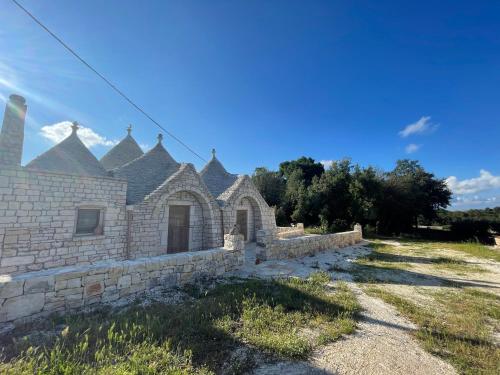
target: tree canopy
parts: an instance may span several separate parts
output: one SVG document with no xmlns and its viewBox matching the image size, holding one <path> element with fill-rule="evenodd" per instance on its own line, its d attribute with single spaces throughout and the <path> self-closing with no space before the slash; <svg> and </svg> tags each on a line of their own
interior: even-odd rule
<svg viewBox="0 0 500 375">
<path fill-rule="evenodd" d="M 451 198 L 451 193 L 443 179 L 436 178 L 433 173 L 427 172 L 416 160 L 399 160 L 392 171 L 384 172 L 371 167 L 363 167 L 353 164 L 348 158 L 331 163 L 331 167 L 325 170 L 322 164 L 309 157 L 302 157 L 296 160 L 286 161 L 280 164 L 279 171 L 270 171 L 265 168 L 257 168 L 252 177 L 254 182 L 268 204 L 275 207 L 278 225 L 286 225 L 295 222 L 302 222 L 309 226 L 319 226 L 329 231 L 337 231 L 349 229 L 357 222 L 370 226 L 380 233 L 391 234 L 409 231 L 421 221 L 436 220 L 438 211 L 448 206 Z"/>
</svg>

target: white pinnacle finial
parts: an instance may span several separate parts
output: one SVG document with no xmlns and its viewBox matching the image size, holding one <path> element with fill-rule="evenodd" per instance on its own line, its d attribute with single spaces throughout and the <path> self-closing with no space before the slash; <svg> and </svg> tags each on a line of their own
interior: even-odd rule
<svg viewBox="0 0 500 375">
<path fill-rule="evenodd" d="M 132 127 L 132 126 L 130 123 L 127 129 L 128 136 L 129 135 L 131 135 Z"/>
</svg>

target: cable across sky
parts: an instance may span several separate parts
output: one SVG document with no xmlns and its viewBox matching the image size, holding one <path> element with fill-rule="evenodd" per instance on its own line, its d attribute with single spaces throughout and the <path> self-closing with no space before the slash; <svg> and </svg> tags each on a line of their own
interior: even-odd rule
<svg viewBox="0 0 500 375">
<path fill-rule="evenodd" d="M 98 71 L 84 59 L 59 37 L 46 26 L 28 10 L 16 0 L 11 1 L 32 19 L 37 24 L 43 29 L 77 59 L 95 74 L 124 99 L 132 106 L 146 117 L 160 129 L 171 137 L 193 154 L 204 162 L 208 161 L 195 151 L 179 138 L 167 130 L 150 115 L 139 105 L 137 104 L 113 83 Z"/>
</svg>

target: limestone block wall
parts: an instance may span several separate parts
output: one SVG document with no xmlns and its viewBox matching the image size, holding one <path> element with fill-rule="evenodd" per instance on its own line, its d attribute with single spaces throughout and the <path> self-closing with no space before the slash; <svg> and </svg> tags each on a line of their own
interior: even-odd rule
<svg viewBox="0 0 500 375">
<path fill-rule="evenodd" d="M 217 198 L 223 202 L 222 209 L 224 233 L 229 233 L 236 223 L 236 211 L 241 204 L 242 200 L 248 201 L 252 207 L 253 213 L 254 226 L 256 231 L 261 230 L 275 230 L 276 224 L 274 210 L 269 207 L 256 188 L 249 177 L 245 176 L 240 176 L 235 184 Z"/>
<path fill-rule="evenodd" d="M 322 235 L 309 235 L 300 237 L 284 239 L 277 239 L 275 231 L 258 231 L 257 236 L 256 256 L 259 260 L 266 261 L 264 260 L 295 258 L 314 254 L 324 250 L 340 248 L 350 246 L 361 241 L 362 237 L 361 227 L 357 225 L 353 231 L 330 234 Z"/>
<path fill-rule="evenodd" d="M 11 277 L 5 275 L 0 277 L 0 330 L 11 328 L 54 313 L 63 313 L 94 308 L 104 304 L 123 304 L 135 297 L 157 288 L 179 286 L 189 282 L 193 282 L 202 277 L 216 277 L 236 269 L 244 263 L 244 247 L 242 235 L 225 235 L 225 247 L 196 252 L 163 255 L 155 257 L 130 260 L 115 260 L 103 261 L 90 265 L 67 267 L 28 273 Z"/>
<path fill-rule="evenodd" d="M 194 240 L 192 250 L 199 250 L 219 247 L 223 245 L 223 238 L 220 208 L 191 164 L 183 164 L 178 171 L 165 181 L 161 186 L 148 196 L 139 204 L 135 205 L 131 210 L 132 218 L 130 226 L 130 237 L 129 254 L 130 258 L 136 258 L 148 256 L 157 256 L 167 253 L 168 229 L 168 204 L 183 202 L 194 206 L 194 220 L 199 222 L 192 222 L 193 235 L 192 240 Z M 194 229 L 195 225 L 202 229 Z M 198 224 L 201 219 L 203 225 Z"/>
<path fill-rule="evenodd" d="M 9 168 L 1 167 L 0 172 L 0 274 L 18 274 L 26 272 L 73 265 L 84 265 L 107 259 L 123 259 L 126 237 L 126 181 L 103 177 L 87 177 L 29 170 L 24 168 Z M 83 206 L 98 207 L 104 209 L 104 234 L 97 236 L 75 236 L 77 208 Z"/>
</svg>

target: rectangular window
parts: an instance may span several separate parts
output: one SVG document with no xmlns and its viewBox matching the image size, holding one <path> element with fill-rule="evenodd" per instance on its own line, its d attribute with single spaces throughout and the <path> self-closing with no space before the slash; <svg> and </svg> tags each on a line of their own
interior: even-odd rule
<svg viewBox="0 0 500 375">
<path fill-rule="evenodd" d="M 76 234 L 81 235 L 99 235 L 103 234 L 102 216 L 102 210 L 93 208 L 79 208 L 77 212 Z"/>
</svg>

